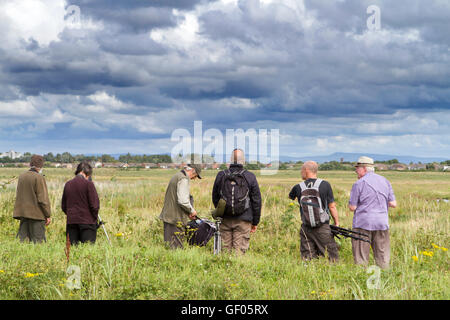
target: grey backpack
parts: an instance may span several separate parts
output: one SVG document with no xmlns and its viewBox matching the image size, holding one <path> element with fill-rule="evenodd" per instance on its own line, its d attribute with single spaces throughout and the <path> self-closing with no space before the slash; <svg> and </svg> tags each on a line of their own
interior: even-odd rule
<svg viewBox="0 0 450 320">
<path fill-rule="evenodd" d="M 301 189 L 300 204 L 302 213 L 302 222 L 306 224 L 306 226 L 313 228 L 319 227 L 323 224 L 329 221 L 329 216 L 327 208 L 327 204 L 323 205 L 320 197 L 319 188 L 320 185 L 323 180 L 317 179 L 314 183 L 310 182 L 307 186 L 304 181 L 299 184 Z"/>
</svg>

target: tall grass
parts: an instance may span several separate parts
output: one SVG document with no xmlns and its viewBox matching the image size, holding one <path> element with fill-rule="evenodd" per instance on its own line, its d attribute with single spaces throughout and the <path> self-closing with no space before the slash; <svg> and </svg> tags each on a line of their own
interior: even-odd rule
<svg viewBox="0 0 450 320">
<path fill-rule="evenodd" d="M 110 247 L 100 229 L 96 245 L 80 245 L 71 249 L 70 265 L 65 255 L 65 217 L 59 206 L 64 183 L 73 177 L 73 171 L 61 169 L 49 169 L 45 171 L 53 212 L 53 222 L 47 229 L 47 243 L 39 245 L 19 242 L 15 237 L 19 223 L 12 218 L 15 198 L 15 182 L 0 190 L 0 299 L 446 299 L 450 297 L 448 252 L 450 204 L 436 199 L 450 199 L 450 176 L 445 173 L 420 173 L 394 172 L 382 173 L 392 182 L 399 208 L 390 211 L 391 269 L 381 271 L 379 289 L 370 289 L 366 282 L 373 276 L 364 268 L 353 264 L 350 239 L 340 239 L 340 261 L 332 265 L 324 258 L 308 262 L 301 261 L 299 247 L 300 218 L 297 204 L 289 200 L 287 196 L 292 186 L 299 182 L 299 172 L 282 171 L 273 176 L 258 176 L 262 194 L 263 206 L 261 222 L 257 231 L 251 238 L 250 249 L 244 257 L 223 253 L 217 257 L 212 254 L 212 241 L 205 247 L 187 247 L 182 250 L 170 251 L 163 245 L 162 222 L 158 219 L 168 181 L 176 171 L 168 170 L 134 170 L 96 169 L 93 175 L 101 202 L 101 215 L 112 242 Z M 334 191 L 342 226 L 351 227 L 352 215 L 346 208 L 351 187 L 357 177 L 352 172 L 323 172 L 319 175 L 330 182 Z M 191 183 L 191 192 L 195 198 L 195 206 L 200 216 L 211 219 L 211 193 L 216 171 L 204 171 L 205 178 Z M 67 283 L 74 275 L 66 272 L 69 265 L 79 266 L 81 274 L 81 289 L 71 289 Z M 20 169 L 0 169 L 0 183 L 22 173 Z"/>
</svg>

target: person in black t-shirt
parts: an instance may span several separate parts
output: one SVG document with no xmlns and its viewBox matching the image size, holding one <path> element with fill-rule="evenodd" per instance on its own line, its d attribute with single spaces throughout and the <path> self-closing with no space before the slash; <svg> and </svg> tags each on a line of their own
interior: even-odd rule
<svg viewBox="0 0 450 320">
<path fill-rule="evenodd" d="M 302 222 L 300 233 L 300 249 L 302 258 L 308 260 L 320 256 L 324 256 L 326 250 L 328 253 L 329 261 L 336 261 L 339 259 L 337 247 L 328 222 L 323 223 L 321 226 L 313 228 L 306 225 L 304 215 L 300 205 L 300 211 Z M 339 220 L 333 193 L 331 186 L 327 181 L 323 180 L 319 187 L 319 192 L 324 211 L 328 209 L 333 219 L 335 225 L 339 227 Z M 308 161 L 303 164 L 301 171 L 302 178 L 306 185 L 315 183 L 317 179 L 318 164 L 313 161 Z M 295 186 L 294 186 L 289 194 L 289 199 L 294 200 L 297 198 L 300 204 L 301 193 L 302 191 L 299 183 Z"/>
</svg>

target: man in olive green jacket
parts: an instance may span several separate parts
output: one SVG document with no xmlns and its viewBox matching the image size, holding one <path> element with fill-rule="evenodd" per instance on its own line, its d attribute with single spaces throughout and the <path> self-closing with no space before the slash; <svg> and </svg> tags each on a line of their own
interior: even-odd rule
<svg viewBox="0 0 450 320">
<path fill-rule="evenodd" d="M 35 243 L 38 242 L 46 241 L 45 234 L 45 227 L 51 223 L 51 207 L 48 195 L 48 191 L 45 179 L 41 174 L 44 163 L 43 157 L 38 155 L 33 155 L 30 164 L 30 170 L 24 173 L 19 176 L 16 194 L 16 198 L 13 218 L 20 220 L 19 230 L 17 236 L 22 242 L 27 238 Z"/>
<path fill-rule="evenodd" d="M 190 218 L 192 220 L 196 219 L 197 213 L 193 206 L 193 199 L 190 195 L 190 180 L 197 178 L 201 179 L 201 166 L 196 164 L 188 164 L 184 169 L 175 174 L 170 181 L 166 191 L 163 208 L 159 218 L 164 222 L 164 241 L 169 244 L 172 249 L 183 248 L 183 243 L 185 228 Z"/>
</svg>

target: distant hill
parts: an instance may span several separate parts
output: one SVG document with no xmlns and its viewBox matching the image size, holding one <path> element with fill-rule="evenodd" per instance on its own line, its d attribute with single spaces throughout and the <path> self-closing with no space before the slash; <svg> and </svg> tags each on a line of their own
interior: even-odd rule
<svg viewBox="0 0 450 320">
<path fill-rule="evenodd" d="M 332 161 L 340 161 L 343 157 L 343 161 L 350 162 L 356 162 L 360 156 L 367 156 L 371 158 L 375 161 L 385 161 L 393 159 L 397 159 L 401 163 L 409 164 L 411 162 L 416 163 L 420 162 L 423 163 L 440 162 L 448 160 L 450 158 L 430 157 L 402 156 L 398 155 L 373 154 L 353 153 L 345 153 L 339 152 L 328 155 L 316 156 L 297 157 L 285 156 L 286 157 L 281 156 L 280 160 L 284 162 L 293 161 L 303 161 L 312 160 L 321 163 Z"/>
</svg>

